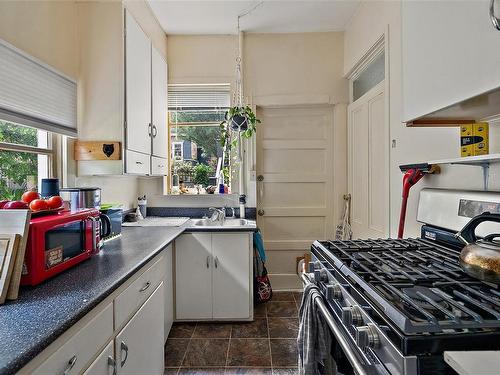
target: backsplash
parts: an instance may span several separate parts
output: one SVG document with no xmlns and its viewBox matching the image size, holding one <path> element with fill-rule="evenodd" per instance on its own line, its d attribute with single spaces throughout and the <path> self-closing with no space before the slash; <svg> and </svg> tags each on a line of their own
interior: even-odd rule
<svg viewBox="0 0 500 375">
<path fill-rule="evenodd" d="M 205 207 L 147 207 L 147 213 L 149 216 L 172 217 L 182 217 L 201 218 L 204 216 L 209 216 L 209 209 Z M 247 207 L 245 210 L 245 217 L 248 219 L 256 219 L 256 207 Z M 239 218 L 239 208 L 235 208 L 235 215 Z M 231 215 L 232 213 L 231 209 L 226 209 L 226 215 Z"/>
</svg>

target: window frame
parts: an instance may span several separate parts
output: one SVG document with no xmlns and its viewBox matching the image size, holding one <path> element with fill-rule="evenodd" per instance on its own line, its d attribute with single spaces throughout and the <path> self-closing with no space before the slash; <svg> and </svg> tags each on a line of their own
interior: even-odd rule
<svg viewBox="0 0 500 375">
<path fill-rule="evenodd" d="M 61 158 L 62 153 L 59 147 L 63 144 L 63 136 L 46 130 L 30 127 L 38 131 L 47 131 L 47 146 L 46 148 L 27 145 L 10 143 L 0 141 L 0 151 L 22 152 L 35 154 L 38 155 L 46 155 L 48 163 L 47 168 L 47 178 L 59 178 L 61 186 L 64 186 L 62 179 L 63 175 L 62 170 L 63 164 Z M 2 120 L 14 125 L 22 127 L 26 125 L 11 122 L 7 120 Z M 40 185 L 37 189 L 41 189 Z"/>
</svg>

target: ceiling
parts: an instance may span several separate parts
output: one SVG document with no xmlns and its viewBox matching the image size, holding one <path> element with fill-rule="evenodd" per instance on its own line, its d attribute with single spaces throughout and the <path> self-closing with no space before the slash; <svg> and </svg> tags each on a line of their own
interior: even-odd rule
<svg viewBox="0 0 500 375">
<path fill-rule="evenodd" d="M 237 34 L 237 16 L 248 12 L 248 14 L 240 18 L 240 27 L 242 31 L 260 33 L 282 33 L 339 31 L 344 30 L 361 1 L 355 0 L 304 0 L 300 1 L 278 0 L 251 1 L 239 0 L 200 1 L 180 0 L 148 0 L 154 13 L 167 34 Z"/>
</svg>

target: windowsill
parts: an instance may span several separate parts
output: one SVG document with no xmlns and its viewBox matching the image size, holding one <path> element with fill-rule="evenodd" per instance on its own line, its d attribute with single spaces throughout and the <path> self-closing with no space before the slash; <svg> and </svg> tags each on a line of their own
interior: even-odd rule
<svg viewBox="0 0 500 375">
<path fill-rule="evenodd" d="M 231 197 L 236 197 L 240 196 L 236 193 L 231 193 L 227 194 L 165 194 L 162 196 L 167 197 L 177 197 L 181 198 L 192 197 L 213 197 L 214 199 L 218 198 Z"/>
</svg>

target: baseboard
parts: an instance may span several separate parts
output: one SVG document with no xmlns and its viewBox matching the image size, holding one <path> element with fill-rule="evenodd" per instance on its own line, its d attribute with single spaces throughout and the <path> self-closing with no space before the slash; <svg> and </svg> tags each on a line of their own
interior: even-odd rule
<svg viewBox="0 0 500 375">
<path fill-rule="evenodd" d="M 269 274 L 269 278 L 271 283 L 271 285 L 274 291 L 290 291 L 301 290 L 303 289 L 301 280 L 299 278 L 296 274 Z"/>
</svg>

